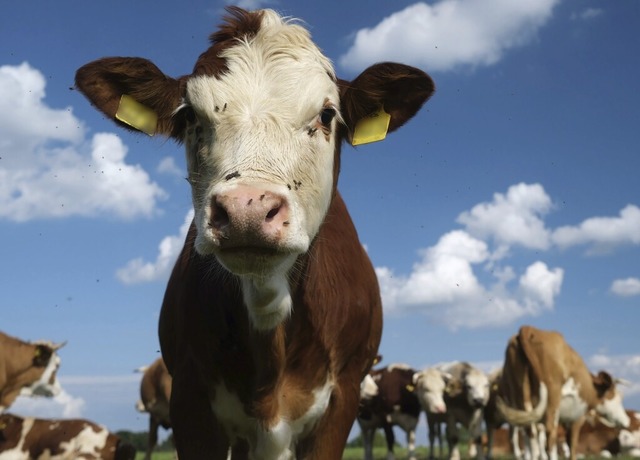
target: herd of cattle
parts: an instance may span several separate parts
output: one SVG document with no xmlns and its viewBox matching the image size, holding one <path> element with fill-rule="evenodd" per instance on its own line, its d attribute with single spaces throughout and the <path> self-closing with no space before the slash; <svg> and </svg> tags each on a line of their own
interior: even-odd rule
<svg viewBox="0 0 640 460">
<path fill-rule="evenodd" d="M 373 440 L 376 429 L 383 429 L 387 443 L 388 459 L 394 458 L 395 435 L 392 427 L 397 426 L 406 432 L 409 458 L 415 460 L 416 430 L 421 414 L 425 411 L 428 428 L 429 458 L 443 458 L 446 444 L 449 460 L 459 459 L 460 426 L 468 432 L 468 457 L 484 458 L 512 456 L 518 459 L 558 459 L 558 452 L 574 460 L 579 455 L 611 456 L 621 454 L 640 457 L 640 413 L 624 409 L 621 395 L 616 388 L 617 380 L 604 371 L 592 375 L 580 357 L 564 340 L 560 334 L 524 326 L 508 342 L 503 367 L 488 374 L 466 362 L 454 362 L 417 370 L 405 364 L 393 364 L 371 370 L 361 383 L 361 399 L 357 422 L 362 432 L 365 460 L 373 460 Z M 0 332 L 0 460 L 58 459 L 134 460 L 136 450 L 102 426 L 88 420 L 74 419 L 49 420 L 17 416 L 6 411 L 19 395 L 52 397 L 61 391 L 56 376 L 61 361 L 56 351 L 63 345 L 46 342 L 25 342 Z M 170 403 L 172 380 L 163 360 L 159 358 L 149 366 L 141 368 L 140 400 L 135 404 L 138 410 L 149 414 L 149 432 L 145 460 L 149 460 L 157 443 L 159 426 L 170 430 Z M 446 443 L 442 438 L 443 425 Z"/>
<path fill-rule="evenodd" d="M 557 334 L 525 328 L 509 342 L 502 373 L 490 378 L 465 363 L 417 372 L 395 366 L 370 372 L 381 340 L 383 308 L 376 274 L 338 189 L 342 144 L 358 145 L 381 140 L 410 121 L 436 90 L 430 75 L 412 66 L 390 62 L 372 64 L 351 81 L 338 78 L 330 60 L 321 51 L 301 23 L 269 10 L 250 11 L 230 6 L 224 22 L 210 37 L 210 46 L 198 57 L 191 72 L 176 78 L 165 74 L 153 62 L 141 57 L 105 57 L 85 64 L 76 71 L 75 86 L 100 112 L 124 129 L 169 137 L 184 145 L 195 216 L 166 288 L 159 323 L 159 339 L 164 363 L 150 366 L 149 388 L 143 388 L 142 406 L 152 414 L 152 428 L 168 424 L 166 409 L 170 405 L 172 434 L 181 460 L 266 459 L 339 460 L 356 417 L 368 441 L 377 426 L 390 435 L 393 423 L 408 428 L 411 448 L 420 409 L 424 407 L 434 436 L 444 422 L 451 457 L 459 456 L 457 424 L 466 426 L 477 440 L 483 419 L 488 427 L 489 451 L 498 439 L 492 429 L 505 420 L 522 432 L 532 459 L 548 452 L 555 460 L 560 424 L 568 429 L 566 437 L 574 460 L 584 419 L 591 414 L 604 424 L 632 428 L 610 374 L 591 375 L 577 354 Z M 52 344 L 26 343 L 4 336 L 0 356 L 0 401 L 3 411 L 0 427 L 0 460 L 32 458 L 132 459 L 133 449 L 106 431 L 87 421 L 41 421 L 3 413 L 18 394 L 53 394 L 56 390 L 57 347 Z M 170 402 L 158 399 L 170 385 L 163 375 L 165 363 L 172 377 Z M 413 410 L 405 409 L 405 398 L 413 399 Z M 391 377 L 397 375 L 406 380 L 398 385 Z"/>
</svg>

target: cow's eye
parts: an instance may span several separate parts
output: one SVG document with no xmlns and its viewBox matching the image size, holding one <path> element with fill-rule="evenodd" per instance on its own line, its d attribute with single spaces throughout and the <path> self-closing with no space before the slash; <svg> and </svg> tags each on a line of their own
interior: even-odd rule
<svg viewBox="0 0 640 460">
<path fill-rule="evenodd" d="M 321 112 L 319 116 L 321 124 L 327 127 L 329 126 L 336 115 L 336 110 L 332 107 L 325 107 Z"/>
</svg>

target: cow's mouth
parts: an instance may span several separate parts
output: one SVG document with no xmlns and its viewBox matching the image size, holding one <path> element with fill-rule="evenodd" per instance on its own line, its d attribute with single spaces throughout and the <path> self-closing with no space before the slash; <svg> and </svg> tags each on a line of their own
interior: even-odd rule
<svg viewBox="0 0 640 460">
<path fill-rule="evenodd" d="M 265 246 L 234 246 L 230 247 L 220 247 L 215 252 L 216 257 L 223 266 L 232 273 L 238 275 L 252 275 L 261 276 L 270 275 L 275 271 L 279 271 L 283 268 L 286 270 L 295 258 L 295 254 L 289 251 L 285 251 L 281 248 Z"/>
</svg>

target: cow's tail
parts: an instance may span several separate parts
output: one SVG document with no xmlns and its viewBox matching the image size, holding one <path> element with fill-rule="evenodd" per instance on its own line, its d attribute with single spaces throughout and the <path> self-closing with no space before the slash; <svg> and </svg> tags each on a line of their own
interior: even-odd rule
<svg viewBox="0 0 640 460">
<path fill-rule="evenodd" d="M 499 412 L 502 416 L 509 424 L 517 426 L 526 426 L 541 420 L 547 408 L 548 396 L 548 391 L 546 385 L 542 382 L 539 383 L 539 401 L 536 407 L 531 410 L 523 410 L 514 408 L 507 405 L 500 395 L 497 396 L 496 401 L 496 406 Z"/>
<path fill-rule="evenodd" d="M 137 453 L 135 448 L 131 443 L 121 441 L 117 444 L 114 456 L 114 460 L 135 460 L 136 454 Z"/>
</svg>

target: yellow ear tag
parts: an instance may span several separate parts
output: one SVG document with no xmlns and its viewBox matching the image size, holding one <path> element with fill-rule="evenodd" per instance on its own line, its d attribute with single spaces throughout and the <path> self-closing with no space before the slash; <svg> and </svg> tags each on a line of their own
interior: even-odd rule
<svg viewBox="0 0 640 460">
<path fill-rule="evenodd" d="M 415 390 L 415 386 L 411 385 L 412 384 L 408 384 L 407 383 L 406 388 L 409 392 L 413 392 Z"/>
<path fill-rule="evenodd" d="M 351 142 L 353 146 L 380 141 L 386 138 L 391 116 L 380 106 L 380 109 L 358 121 L 355 127 L 352 142 Z"/>
<path fill-rule="evenodd" d="M 115 118 L 122 122 L 127 124 L 151 136 L 155 134 L 157 123 L 157 114 L 151 109 L 137 101 L 129 95 L 123 94 L 121 97 L 118 109 L 115 115 Z"/>
</svg>

